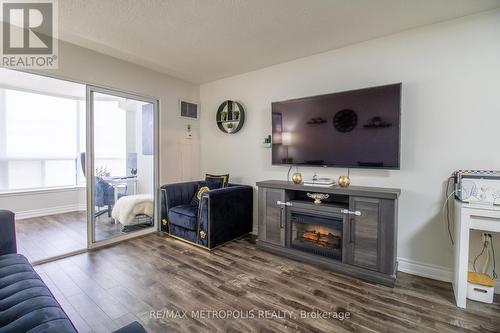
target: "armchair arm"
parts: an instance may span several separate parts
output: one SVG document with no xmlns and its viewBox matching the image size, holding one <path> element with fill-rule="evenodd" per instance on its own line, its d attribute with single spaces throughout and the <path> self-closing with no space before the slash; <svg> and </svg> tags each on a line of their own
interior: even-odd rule
<svg viewBox="0 0 500 333">
<path fill-rule="evenodd" d="M 161 217 L 162 221 L 167 218 L 167 214 L 170 209 L 175 206 L 189 204 L 195 193 L 198 187 L 199 181 L 194 181 L 192 182 L 188 182 L 169 184 L 161 186 Z"/>
<path fill-rule="evenodd" d="M 200 231 L 206 233 L 208 239 L 200 239 L 202 244 L 211 248 L 220 245 L 233 239 L 244 235 L 252 231 L 253 219 L 253 187 L 244 185 L 231 185 L 230 187 L 208 191 L 204 195 L 200 203 L 200 209 L 198 237 L 200 237 Z"/>
<path fill-rule="evenodd" d="M 17 252 L 16 244 L 15 225 L 15 216 L 13 212 L 6 210 L 0 210 L 0 255 L 15 253 Z"/>
</svg>

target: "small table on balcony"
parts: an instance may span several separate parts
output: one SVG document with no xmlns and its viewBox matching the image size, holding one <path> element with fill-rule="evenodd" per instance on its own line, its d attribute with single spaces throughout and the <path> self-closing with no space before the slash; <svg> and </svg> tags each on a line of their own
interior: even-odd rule
<svg viewBox="0 0 500 333">
<path fill-rule="evenodd" d="M 125 176 L 121 177 L 105 177 L 102 179 L 112 185 L 115 189 L 114 194 L 114 202 L 116 203 L 118 200 L 118 193 L 117 189 L 125 187 L 126 189 L 126 195 L 130 195 L 137 194 L 137 181 L 138 181 L 136 176 Z M 129 189 L 131 189 L 131 192 L 129 192 Z"/>
</svg>

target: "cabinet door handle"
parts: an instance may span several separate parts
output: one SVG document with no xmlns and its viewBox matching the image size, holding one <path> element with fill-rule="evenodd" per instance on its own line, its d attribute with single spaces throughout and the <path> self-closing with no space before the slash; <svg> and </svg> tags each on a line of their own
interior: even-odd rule
<svg viewBox="0 0 500 333">
<path fill-rule="evenodd" d="M 341 212 L 342 214 L 351 215 L 360 216 L 362 215 L 360 211 L 351 211 L 347 209 L 342 209 Z"/>
<path fill-rule="evenodd" d="M 280 228 L 284 228 L 283 221 L 283 208 L 280 208 L 280 218 L 279 216 L 280 220 Z"/>
<path fill-rule="evenodd" d="M 279 200 L 277 201 L 277 205 L 284 206 L 292 206 L 292 203 L 290 202 L 283 202 Z"/>
</svg>

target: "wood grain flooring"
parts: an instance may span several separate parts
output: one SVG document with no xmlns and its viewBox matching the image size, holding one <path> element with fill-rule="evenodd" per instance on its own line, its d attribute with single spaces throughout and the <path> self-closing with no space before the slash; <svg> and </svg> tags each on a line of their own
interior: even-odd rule
<svg viewBox="0 0 500 333">
<path fill-rule="evenodd" d="M 320 269 L 258 250 L 251 239 L 237 240 L 209 253 L 159 233 L 124 242 L 120 244 L 36 267 L 80 332 L 109 332 L 134 320 L 140 321 L 149 332 L 500 332 L 500 304 L 498 299 L 490 305 L 469 301 L 467 310 L 455 308 L 451 284 L 399 273 L 395 289 L 385 287 Z M 310 317 L 316 314 L 332 317 L 334 311 L 351 313 L 349 319 L 322 318 Z M 220 314 L 232 312 L 233 317 L 253 312 L 258 318 L 221 318 Z M 217 310 L 220 318 L 204 319 L 202 314 Z M 300 314 L 309 314 L 309 318 L 302 318 Z"/>
<path fill-rule="evenodd" d="M 31 262 L 48 258 L 87 248 L 87 231 L 86 212 L 81 211 L 66 213 L 19 220 L 16 221 L 16 232 L 18 251 L 27 257 Z M 103 240 L 122 234 L 121 230 L 123 226 L 119 223 L 114 225 L 108 217 L 105 215 L 100 217 L 96 222 L 96 240 Z"/>
</svg>

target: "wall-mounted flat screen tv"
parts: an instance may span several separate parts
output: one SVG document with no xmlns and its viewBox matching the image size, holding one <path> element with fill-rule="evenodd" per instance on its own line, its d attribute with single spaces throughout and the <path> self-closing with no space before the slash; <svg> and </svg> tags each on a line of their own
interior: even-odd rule
<svg viewBox="0 0 500 333">
<path fill-rule="evenodd" d="M 400 169 L 400 120 L 401 98 L 401 83 L 290 100 L 272 103 L 272 164 L 277 165 L 297 165 L 363 168 Z"/>
</svg>

